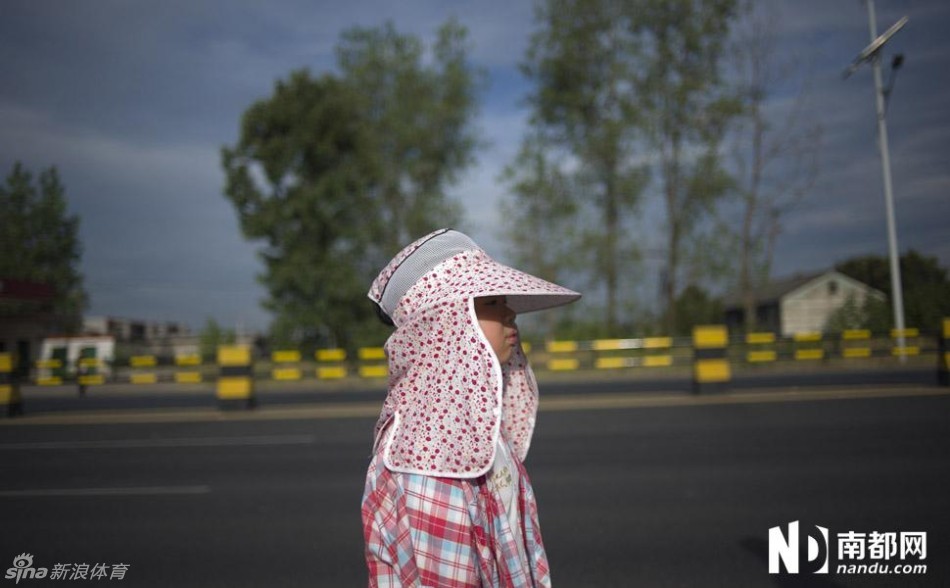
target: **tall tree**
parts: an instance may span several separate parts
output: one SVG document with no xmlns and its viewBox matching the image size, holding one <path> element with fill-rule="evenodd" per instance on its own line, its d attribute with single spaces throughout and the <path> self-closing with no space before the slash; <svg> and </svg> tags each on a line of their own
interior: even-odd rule
<svg viewBox="0 0 950 588">
<path fill-rule="evenodd" d="M 635 31 L 639 17 L 636 2 L 618 2 L 610 0 L 548 0 L 537 6 L 536 17 L 539 27 L 532 37 L 522 71 L 535 86 L 528 97 L 532 112 L 532 134 L 544 135 L 547 145 L 568 153 L 575 164 L 574 177 L 575 201 L 582 206 L 593 205 L 596 211 L 593 225 L 580 232 L 575 247 L 588 258 L 592 281 L 603 288 L 605 296 L 605 323 L 609 332 L 618 325 L 618 298 L 626 261 L 634 257 L 636 243 L 626 236 L 624 221 L 632 213 L 645 183 L 644 168 L 634 164 L 635 144 L 639 114 L 638 98 L 634 92 L 639 69 L 640 41 Z M 563 239 L 562 235 L 550 231 L 547 238 L 553 242 Z"/>
<path fill-rule="evenodd" d="M 338 53 L 340 75 L 313 76 L 306 70 L 294 71 L 287 80 L 277 81 L 273 95 L 252 105 L 244 114 L 238 144 L 222 148 L 222 163 L 227 175 L 225 193 L 237 210 L 244 236 L 264 241 L 265 272 L 260 278 L 270 293 L 264 305 L 276 315 L 272 330 L 280 342 L 332 344 L 349 347 L 381 339 L 384 334 L 368 311 L 364 293 L 376 270 L 410 238 L 458 219 L 458 212 L 445 195 L 445 188 L 470 161 L 475 144 L 470 123 L 474 112 L 477 72 L 467 63 L 465 30 L 451 21 L 440 29 L 430 60 L 426 60 L 420 40 L 397 33 L 389 23 L 381 29 L 354 29 L 343 34 Z"/>
<path fill-rule="evenodd" d="M 424 66 L 424 47 L 418 38 L 398 33 L 391 22 L 379 28 L 355 28 L 343 33 L 337 52 L 342 77 L 352 91 L 360 117 L 368 170 L 372 170 L 369 194 L 374 203 L 380 243 L 389 254 L 438 225 L 453 224 L 461 217 L 460 207 L 445 197 L 445 189 L 471 161 L 477 141 L 471 124 L 477 108 L 477 94 L 484 80 L 484 73 L 470 65 L 467 56 L 468 43 L 466 29 L 451 19 L 439 29 L 432 50 L 432 66 Z"/>
<path fill-rule="evenodd" d="M 808 86 L 807 77 L 793 59 L 779 57 L 777 45 L 777 13 L 769 6 L 749 2 L 745 5 L 742 19 L 734 31 L 732 55 L 742 106 L 742 115 L 736 118 L 734 159 L 735 190 L 739 206 L 738 215 L 742 224 L 726 229 L 736 236 L 739 263 L 736 289 L 742 297 L 746 330 L 755 331 L 755 291 L 769 282 L 776 240 L 781 231 L 782 218 L 790 211 L 813 184 L 817 174 L 821 127 L 809 117 L 805 108 Z M 773 102 L 789 97 L 789 108 L 776 112 Z"/>
<path fill-rule="evenodd" d="M 82 250 L 79 238 L 79 217 L 68 213 L 64 187 L 54 166 L 40 172 L 37 184 L 32 174 L 18 161 L 6 179 L 5 185 L 0 185 L 0 258 L 0 278 L 21 280 L 46 284 L 55 289 L 50 309 L 63 320 L 63 327 L 69 332 L 79 331 L 82 315 L 89 301 L 83 285 L 83 277 L 79 268 Z M 31 311 L 34 303 L 15 301 L 4 301 L 0 307 L 0 314 L 20 314 Z"/>
<path fill-rule="evenodd" d="M 578 204 L 574 198 L 571 177 L 563 171 L 557 161 L 551 159 L 550 152 L 545 148 L 543 136 L 527 136 L 514 162 L 506 167 L 501 178 L 510 188 L 513 197 L 501 203 L 501 214 L 504 234 L 510 246 L 512 260 L 517 266 L 533 274 L 557 283 L 571 282 L 571 276 L 581 268 L 582 264 L 575 247 L 578 240 L 577 220 Z M 541 313 L 545 322 L 539 334 L 550 335 L 557 318 L 554 313 Z"/>
<path fill-rule="evenodd" d="M 721 74 L 723 53 L 731 22 L 736 12 L 736 0 L 644 0 L 638 4 L 638 25 L 643 32 L 645 52 L 643 75 L 637 88 L 637 97 L 644 111 L 643 121 L 649 143 L 658 157 L 658 176 L 666 218 L 666 265 L 662 287 L 665 301 L 665 321 L 668 332 L 673 332 L 677 324 L 675 303 L 679 292 L 678 280 L 685 252 L 698 224 L 711 214 L 714 203 L 725 193 L 730 181 L 721 164 L 720 145 L 729 121 L 739 111 L 738 101 L 730 94 Z"/>
</svg>

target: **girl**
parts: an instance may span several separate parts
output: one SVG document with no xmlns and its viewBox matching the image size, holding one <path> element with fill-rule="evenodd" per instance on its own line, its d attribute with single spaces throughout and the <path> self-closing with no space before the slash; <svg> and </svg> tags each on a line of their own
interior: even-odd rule
<svg viewBox="0 0 950 588">
<path fill-rule="evenodd" d="M 498 263 L 462 232 L 445 229 L 427 235 L 402 250 L 376 278 L 369 293 L 381 318 L 396 328 L 386 343 L 390 387 L 375 429 L 374 454 L 367 473 L 362 513 L 370 586 L 441 587 L 471 586 L 516 587 L 550 586 L 548 565 L 539 529 L 535 498 L 523 462 L 531 442 L 538 402 L 537 384 L 519 343 L 515 315 L 577 301 L 580 294 Z"/>
</svg>

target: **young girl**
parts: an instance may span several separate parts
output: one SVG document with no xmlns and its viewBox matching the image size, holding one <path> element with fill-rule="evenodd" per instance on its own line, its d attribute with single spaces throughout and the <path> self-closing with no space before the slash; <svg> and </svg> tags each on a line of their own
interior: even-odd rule
<svg viewBox="0 0 950 588">
<path fill-rule="evenodd" d="M 550 586 L 548 564 L 541 538 L 535 499 L 523 462 L 530 445 L 538 403 L 537 384 L 519 343 L 515 315 L 565 304 L 578 299 L 580 294 L 498 263 L 462 232 L 445 229 L 427 235 L 402 250 L 376 278 L 369 293 L 382 319 L 396 328 L 386 344 L 389 367 L 389 391 L 375 429 L 374 453 L 367 475 L 362 512 L 370 586 L 439 587 L 473 586 L 516 587 Z"/>
</svg>

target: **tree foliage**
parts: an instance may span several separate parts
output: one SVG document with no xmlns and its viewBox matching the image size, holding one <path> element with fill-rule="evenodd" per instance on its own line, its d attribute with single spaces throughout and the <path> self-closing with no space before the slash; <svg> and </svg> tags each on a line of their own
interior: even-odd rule
<svg viewBox="0 0 950 588">
<path fill-rule="evenodd" d="M 265 270 L 260 278 L 270 294 L 264 305 L 276 315 L 272 330 L 278 343 L 318 343 L 345 346 L 381 341 L 383 335 L 364 296 L 375 273 L 405 242 L 437 227 L 456 223 L 460 212 L 444 193 L 447 187 L 471 160 L 475 142 L 472 126 L 479 75 L 466 60 L 466 31 L 452 21 L 440 28 L 429 60 L 418 38 L 397 33 L 390 23 L 379 29 L 355 28 L 343 34 L 338 49 L 339 74 L 315 77 L 303 69 L 276 83 L 273 95 L 252 105 L 244 114 L 238 144 L 222 149 L 222 163 L 227 175 L 225 193 L 236 208 L 244 236 L 262 241 Z"/>
<path fill-rule="evenodd" d="M 569 283 L 581 265 L 575 246 L 578 241 L 577 222 L 578 203 L 574 200 L 571 177 L 563 171 L 544 148 L 543 137 L 535 136 L 525 140 L 514 162 L 505 168 L 502 178 L 511 188 L 512 198 L 501 203 L 501 212 L 506 240 L 510 245 L 512 261 L 517 267 L 556 283 Z M 540 328 L 541 334 L 549 334 L 557 317 L 552 313 L 541 313 L 546 321 Z"/>
<path fill-rule="evenodd" d="M 538 30 L 533 34 L 523 70 L 534 86 L 528 98 L 532 109 L 532 126 L 526 142 L 539 134 L 548 153 L 559 153 L 563 170 L 570 170 L 574 202 L 581 214 L 574 247 L 585 260 L 590 281 L 605 294 L 605 321 L 608 332 L 620 326 L 618 314 L 632 291 L 622 278 L 633 273 L 632 263 L 638 258 L 638 242 L 632 238 L 628 221 L 637 211 L 637 205 L 651 178 L 657 180 L 666 218 L 664 304 L 668 331 L 675 328 L 679 273 L 697 229 L 731 183 L 720 162 L 719 148 L 729 121 L 738 111 L 738 101 L 727 91 L 720 74 L 720 61 L 735 9 L 735 0 L 546 0 L 537 11 Z"/>
<path fill-rule="evenodd" d="M 878 334 L 884 334 L 888 333 L 893 322 L 889 302 L 873 296 L 867 296 L 860 302 L 853 296 L 849 296 L 843 305 L 834 311 L 829 317 L 823 329 L 825 333 L 837 334 L 847 330 L 865 329 Z"/>
<path fill-rule="evenodd" d="M 663 288 L 667 331 L 673 332 L 678 324 L 676 299 L 679 293 L 679 279 L 687 249 L 701 222 L 711 216 L 715 204 L 731 185 L 731 179 L 722 167 L 720 146 L 729 123 L 739 110 L 739 103 L 722 78 L 722 57 L 731 22 L 736 12 L 736 0 L 644 0 L 639 8 L 646 46 L 642 78 L 638 87 L 638 98 L 644 110 L 643 119 L 648 143 L 658 155 L 658 177 L 666 219 L 666 264 Z"/>
<path fill-rule="evenodd" d="M 79 217 L 68 213 L 64 187 L 54 166 L 41 172 L 36 182 L 30 172 L 17 161 L 6 179 L 5 185 L 0 185 L 0 258 L 0 279 L 15 279 L 45 284 L 54 287 L 54 296 L 49 306 L 52 311 L 62 319 L 64 328 L 71 332 L 79 329 L 83 312 L 89 301 L 83 285 L 83 277 L 79 268 L 82 250 L 79 234 Z M 36 303 L 24 301 L 4 301 L 0 309 L 3 314 L 22 314 L 36 310 Z"/>
<path fill-rule="evenodd" d="M 906 325 L 925 331 L 938 329 L 942 319 L 950 316 L 950 280 L 947 269 L 940 266 L 937 257 L 923 255 L 912 249 L 900 257 L 900 264 Z M 890 268 L 888 259 L 881 256 L 864 256 L 849 259 L 836 265 L 838 271 L 885 293 L 887 300 L 885 304 L 887 321 L 885 325 L 880 325 L 881 319 L 873 320 L 881 314 L 873 306 L 869 309 L 868 320 L 873 321 L 870 328 L 876 331 L 882 331 L 893 327 L 893 316 L 891 310 L 891 291 Z"/>
<path fill-rule="evenodd" d="M 532 110 L 532 127 L 521 154 L 543 147 L 548 161 L 558 161 L 550 155 L 558 152 L 565 155 L 564 169 L 571 167 L 573 206 L 581 211 L 590 209 L 590 222 L 582 229 L 563 234 L 550 230 L 537 234 L 551 245 L 568 243 L 584 260 L 590 282 L 602 287 L 605 297 L 605 324 L 607 331 L 614 331 L 618 324 L 621 280 L 636 252 L 636 242 L 628 237 L 624 221 L 632 214 L 645 183 L 645 171 L 634 159 L 639 111 L 638 98 L 634 91 L 637 78 L 640 39 L 636 33 L 637 2 L 625 3 L 604 0 L 549 0 L 538 6 L 536 16 L 539 26 L 533 35 L 522 70 L 535 87 L 528 97 Z M 552 213 L 551 219 L 555 224 L 563 214 L 558 201 L 553 200 L 545 208 Z M 564 201 L 560 193 L 545 189 L 531 197 L 535 200 L 546 195 Z M 524 185 L 514 189 L 525 200 Z"/>
<path fill-rule="evenodd" d="M 676 300 L 676 318 L 677 322 L 672 331 L 666 331 L 669 336 L 687 336 L 691 334 L 693 326 L 703 324 L 722 324 L 724 313 L 722 300 L 712 296 L 702 288 L 691 283 L 681 291 Z"/>
<path fill-rule="evenodd" d="M 222 328 L 213 318 L 208 318 L 199 335 L 200 352 L 205 361 L 209 361 L 213 363 L 217 362 L 216 356 L 218 347 L 222 345 L 232 345 L 237 340 L 235 330 Z"/>
</svg>

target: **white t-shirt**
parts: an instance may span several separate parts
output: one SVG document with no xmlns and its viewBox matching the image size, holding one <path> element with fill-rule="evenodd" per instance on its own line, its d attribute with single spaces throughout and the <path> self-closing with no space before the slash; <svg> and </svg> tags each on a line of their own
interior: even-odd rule
<svg viewBox="0 0 950 588">
<path fill-rule="evenodd" d="M 519 498 L 520 494 L 518 470 L 506 441 L 499 435 L 496 447 L 495 460 L 491 469 L 488 474 L 489 485 L 499 497 L 505 509 L 512 532 L 517 537 L 520 533 Z"/>
</svg>

